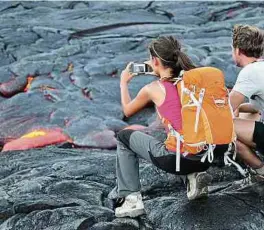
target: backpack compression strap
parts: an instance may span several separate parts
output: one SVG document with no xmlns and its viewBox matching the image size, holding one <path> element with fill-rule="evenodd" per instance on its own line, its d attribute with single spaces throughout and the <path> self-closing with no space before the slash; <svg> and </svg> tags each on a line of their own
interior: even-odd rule
<svg viewBox="0 0 264 230">
<path fill-rule="evenodd" d="M 183 138 L 180 134 L 180 133 L 175 130 L 171 125 L 172 124 L 168 124 L 168 127 L 171 134 L 173 136 L 176 138 L 176 163 L 175 161 L 176 165 L 176 172 L 180 172 L 180 168 L 181 148 L 180 149 L 181 145 L 181 141 L 182 143 L 184 142 Z"/>
</svg>

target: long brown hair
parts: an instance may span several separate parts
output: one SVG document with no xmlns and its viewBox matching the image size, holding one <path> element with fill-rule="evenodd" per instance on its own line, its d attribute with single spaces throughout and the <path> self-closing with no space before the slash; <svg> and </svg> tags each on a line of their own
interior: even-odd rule
<svg viewBox="0 0 264 230">
<path fill-rule="evenodd" d="M 182 51 L 181 50 L 181 45 L 180 43 L 175 37 L 171 36 L 162 36 L 157 39 L 152 41 L 149 46 L 149 50 L 152 57 L 156 57 L 159 58 L 164 67 L 170 68 L 172 71 L 172 75 L 165 79 L 163 80 L 170 81 L 175 81 L 175 78 L 177 78 L 182 70 L 187 71 L 192 69 L 196 67 L 188 56 Z"/>
</svg>

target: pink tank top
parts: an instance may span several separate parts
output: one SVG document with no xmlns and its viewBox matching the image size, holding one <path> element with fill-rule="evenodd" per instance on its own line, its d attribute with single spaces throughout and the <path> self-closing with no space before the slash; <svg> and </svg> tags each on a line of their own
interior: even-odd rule
<svg viewBox="0 0 264 230">
<path fill-rule="evenodd" d="M 157 108 L 159 115 L 169 121 L 174 129 L 177 131 L 181 130 L 182 126 L 181 107 L 180 99 L 175 84 L 174 86 L 172 82 L 163 81 L 159 81 L 159 83 L 163 85 L 165 89 L 166 94 L 164 102 L 159 106 Z M 165 127 L 165 128 L 168 133 L 168 127 Z"/>
</svg>

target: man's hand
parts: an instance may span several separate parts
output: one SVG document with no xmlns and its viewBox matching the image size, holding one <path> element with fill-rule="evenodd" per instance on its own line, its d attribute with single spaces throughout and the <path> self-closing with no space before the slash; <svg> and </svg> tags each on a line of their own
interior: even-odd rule
<svg viewBox="0 0 264 230">
<path fill-rule="evenodd" d="M 235 117 L 239 117 L 239 108 L 234 111 L 234 115 Z"/>
<path fill-rule="evenodd" d="M 237 117 L 244 118 L 242 119 L 259 120 L 260 118 L 260 111 L 251 104 L 249 103 L 242 103 L 234 112 L 234 116 Z"/>
</svg>

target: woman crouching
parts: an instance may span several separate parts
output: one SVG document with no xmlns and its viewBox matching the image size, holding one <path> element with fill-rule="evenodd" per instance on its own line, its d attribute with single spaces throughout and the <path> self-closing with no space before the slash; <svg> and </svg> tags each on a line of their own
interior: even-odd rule
<svg viewBox="0 0 264 230">
<path fill-rule="evenodd" d="M 208 192 L 208 185 L 211 181 L 212 177 L 204 171 L 209 168 L 210 164 L 191 160 L 181 156 L 180 165 L 180 172 L 175 172 L 176 162 L 175 145 L 168 137 L 164 143 L 142 132 L 129 129 L 126 129 L 119 132 L 117 137 L 118 141 L 116 163 L 117 187 L 110 193 L 109 197 L 112 198 L 115 190 L 118 198 L 117 206 L 115 210 L 116 217 L 122 217 L 126 216 L 133 217 L 139 216 L 145 212 L 140 191 L 139 166 L 139 158 L 142 158 L 153 164 L 159 168 L 169 173 L 183 175 L 187 175 L 187 198 L 191 200 L 206 196 Z M 121 101 L 124 114 L 128 117 L 136 113 L 145 107 L 150 101 L 155 104 L 159 117 L 167 119 L 176 131 L 181 130 L 182 126 L 181 109 L 181 105 L 178 93 L 176 87 L 173 83 L 182 70 L 187 71 L 195 68 L 194 64 L 181 49 L 181 45 L 177 39 L 171 36 L 157 38 L 149 45 L 150 59 L 148 63 L 152 68 L 154 73 L 159 79 L 152 82 L 144 86 L 133 100 L 129 96 L 128 84 L 135 75 L 129 72 L 130 68 L 130 63 L 122 73 L 120 81 L 121 95 Z M 168 128 L 164 126 L 167 132 L 169 132 Z"/>
</svg>

